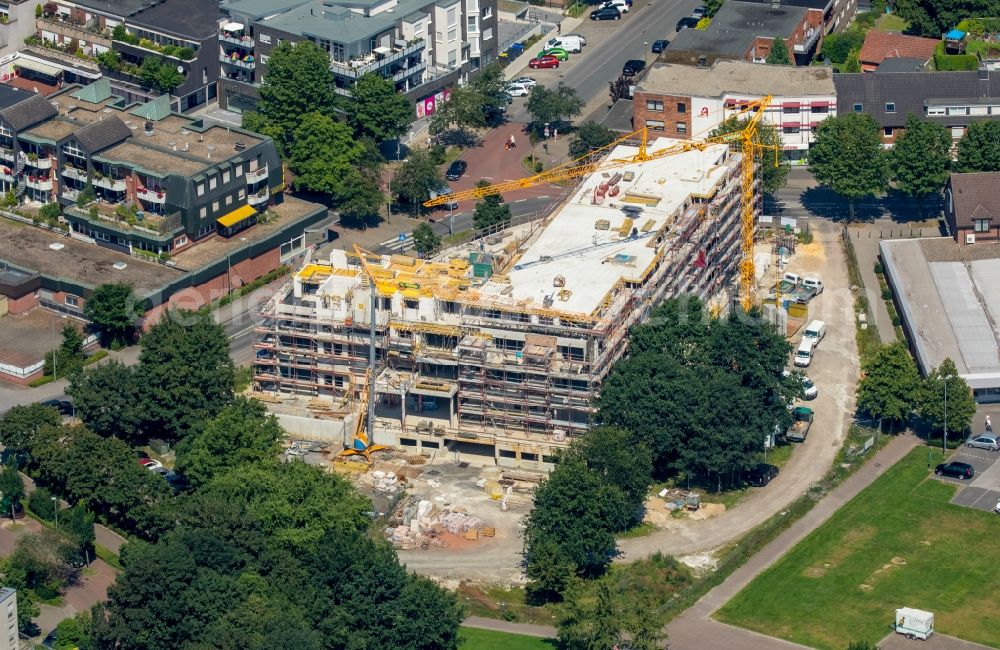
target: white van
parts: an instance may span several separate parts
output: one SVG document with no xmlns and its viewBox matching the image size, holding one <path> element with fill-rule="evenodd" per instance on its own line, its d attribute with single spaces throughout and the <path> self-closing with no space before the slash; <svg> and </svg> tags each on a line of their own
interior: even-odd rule
<svg viewBox="0 0 1000 650">
<path fill-rule="evenodd" d="M 791 284 L 796 285 L 800 284 L 802 280 L 798 274 L 790 272 L 786 272 L 783 276 L 782 280 Z"/>
<path fill-rule="evenodd" d="M 818 277 L 812 276 L 807 276 L 803 278 L 802 283 L 806 288 L 810 288 L 815 290 L 817 296 L 823 292 L 824 286 L 822 282 Z"/>
<path fill-rule="evenodd" d="M 800 343 L 794 355 L 794 365 L 798 367 L 807 367 L 810 365 L 813 354 L 814 345 L 812 341 L 804 338 Z"/>
<path fill-rule="evenodd" d="M 825 337 L 826 329 L 825 322 L 818 320 L 812 320 L 806 327 L 803 336 L 803 341 L 810 341 L 815 347 Z"/>
<path fill-rule="evenodd" d="M 579 37 L 570 35 L 566 35 L 564 36 L 554 37 L 547 42 L 546 49 L 553 48 L 561 48 L 570 53 L 578 53 L 582 51 L 583 43 Z"/>
</svg>

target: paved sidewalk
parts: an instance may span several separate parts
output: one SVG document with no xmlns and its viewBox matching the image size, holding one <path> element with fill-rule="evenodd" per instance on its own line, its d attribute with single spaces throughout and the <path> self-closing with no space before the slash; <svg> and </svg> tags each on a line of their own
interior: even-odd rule
<svg viewBox="0 0 1000 650">
<path fill-rule="evenodd" d="M 556 638 L 557 631 L 555 627 L 539 625 L 508 622 L 484 617 L 472 616 L 463 620 L 462 625 L 466 627 L 504 632 L 542 638 Z"/>
<path fill-rule="evenodd" d="M 848 229 L 858 263 L 869 305 L 872 312 L 872 317 L 879 332 L 879 337 L 882 343 L 890 343 L 896 341 L 896 334 L 887 308 L 881 294 L 881 289 L 874 271 L 874 264 L 878 261 L 880 236 L 878 229 L 870 225 L 850 225 Z"/>
</svg>

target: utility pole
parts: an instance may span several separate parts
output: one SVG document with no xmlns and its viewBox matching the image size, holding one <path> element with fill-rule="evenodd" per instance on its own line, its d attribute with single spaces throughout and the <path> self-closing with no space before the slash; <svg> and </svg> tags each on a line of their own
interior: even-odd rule
<svg viewBox="0 0 1000 650">
<path fill-rule="evenodd" d="M 943 454 L 947 454 L 946 442 L 947 444 L 947 376 L 944 383 L 944 423 L 942 445 Z"/>
</svg>

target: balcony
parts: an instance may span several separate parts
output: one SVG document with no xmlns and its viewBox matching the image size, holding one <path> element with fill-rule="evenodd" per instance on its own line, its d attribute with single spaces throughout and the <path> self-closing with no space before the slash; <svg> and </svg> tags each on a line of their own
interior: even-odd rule
<svg viewBox="0 0 1000 650">
<path fill-rule="evenodd" d="M 96 186 L 118 192 L 124 192 L 126 189 L 126 184 L 125 179 L 116 179 L 104 176 L 98 177 L 95 176 L 92 183 Z"/>
<path fill-rule="evenodd" d="M 392 81 L 397 82 L 409 77 L 423 72 L 426 68 L 426 64 L 422 61 L 417 64 L 401 70 L 393 75 Z"/>
<path fill-rule="evenodd" d="M 13 149 L 8 148 L 4 147 L 0 147 L 0 159 L 7 160 L 13 162 L 15 159 L 15 154 Z"/>
<path fill-rule="evenodd" d="M 268 168 L 266 164 L 262 167 L 246 173 L 246 180 L 248 185 L 252 185 L 256 183 L 267 179 L 268 175 Z"/>
<path fill-rule="evenodd" d="M 61 35 L 69 38 L 87 42 L 89 44 L 96 44 L 107 48 L 111 48 L 111 39 L 106 34 L 90 27 L 74 23 L 67 20 L 59 20 L 42 17 L 36 18 L 36 25 L 39 30 L 46 31 Z"/>
<path fill-rule="evenodd" d="M 63 176 L 84 182 L 88 181 L 86 170 L 81 170 L 74 167 L 68 167 L 64 166 L 61 171 Z"/>
<path fill-rule="evenodd" d="M 334 73 L 351 78 L 358 78 L 368 73 L 374 72 L 419 52 L 425 48 L 425 44 L 422 39 L 404 48 L 395 48 L 389 53 L 380 57 L 377 53 L 373 52 L 361 58 L 344 63 L 331 61 L 330 68 Z"/>
<path fill-rule="evenodd" d="M 137 191 L 137 196 L 141 201 L 160 204 L 165 203 L 165 192 L 153 190 L 145 188 L 139 188 Z"/>
<path fill-rule="evenodd" d="M 26 165 L 32 167 L 43 170 L 48 170 L 52 168 L 52 159 L 48 156 L 39 156 L 34 159 L 29 155 L 26 161 Z"/>
<path fill-rule="evenodd" d="M 220 62 L 240 68 L 248 70 L 254 70 L 256 65 L 254 60 L 245 61 L 237 58 L 233 58 L 225 53 L 220 53 L 219 58 Z"/>
<path fill-rule="evenodd" d="M 269 198 L 269 194 L 267 190 L 263 190 L 254 194 L 253 194 L 248 197 L 248 202 L 250 205 L 257 206 L 267 203 Z"/>
<path fill-rule="evenodd" d="M 53 183 L 52 179 L 48 177 L 26 176 L 25 178 L 27 187 L 38 190 L 51 191 L 53 187 Z"/>
<path fill-rule="evenodd" d="M 13 176 L 12 171 L 9 167 L 0 167 L 0 180 L 11 182 L 14 180 Z"/>
<path fill-rule="evenodd" d="M 223 33 L 219 33 L 219 40 L 223 42 L 228 43 L 245 48 L 250 49 L 255 48 L 255 40 L 248 36 L 239 37 L 227 35 Z"/>
<path fill-rule="evenodd" d="M 796 53 L 808 53 L 822 34 L 822 29 L 814 28 L 810 28 L 807 32 L 802 41 L 794 44 L 792 49 Z"/>
<path fill-rule="evenodd" d="M 80 194 L 80 191 L 73 189 L 64 187 L 60 193 L 61 198 L 71 201 L 76 202 Z"/>
</svg>

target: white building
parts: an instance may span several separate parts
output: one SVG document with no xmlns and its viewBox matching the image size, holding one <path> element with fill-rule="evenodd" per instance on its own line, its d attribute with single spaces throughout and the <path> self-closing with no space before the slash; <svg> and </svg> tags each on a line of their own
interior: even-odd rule
<svg viewBox="0 0 1000 650">
<path fill-rule="evenodd" d="M 0 590 L 0 615 L 4 616 L 3 621 L 4 632 L 0 636 L 0 650 L 19 650 L 17 595 L 16 589 L 5 587 Z"/>
</svg>

